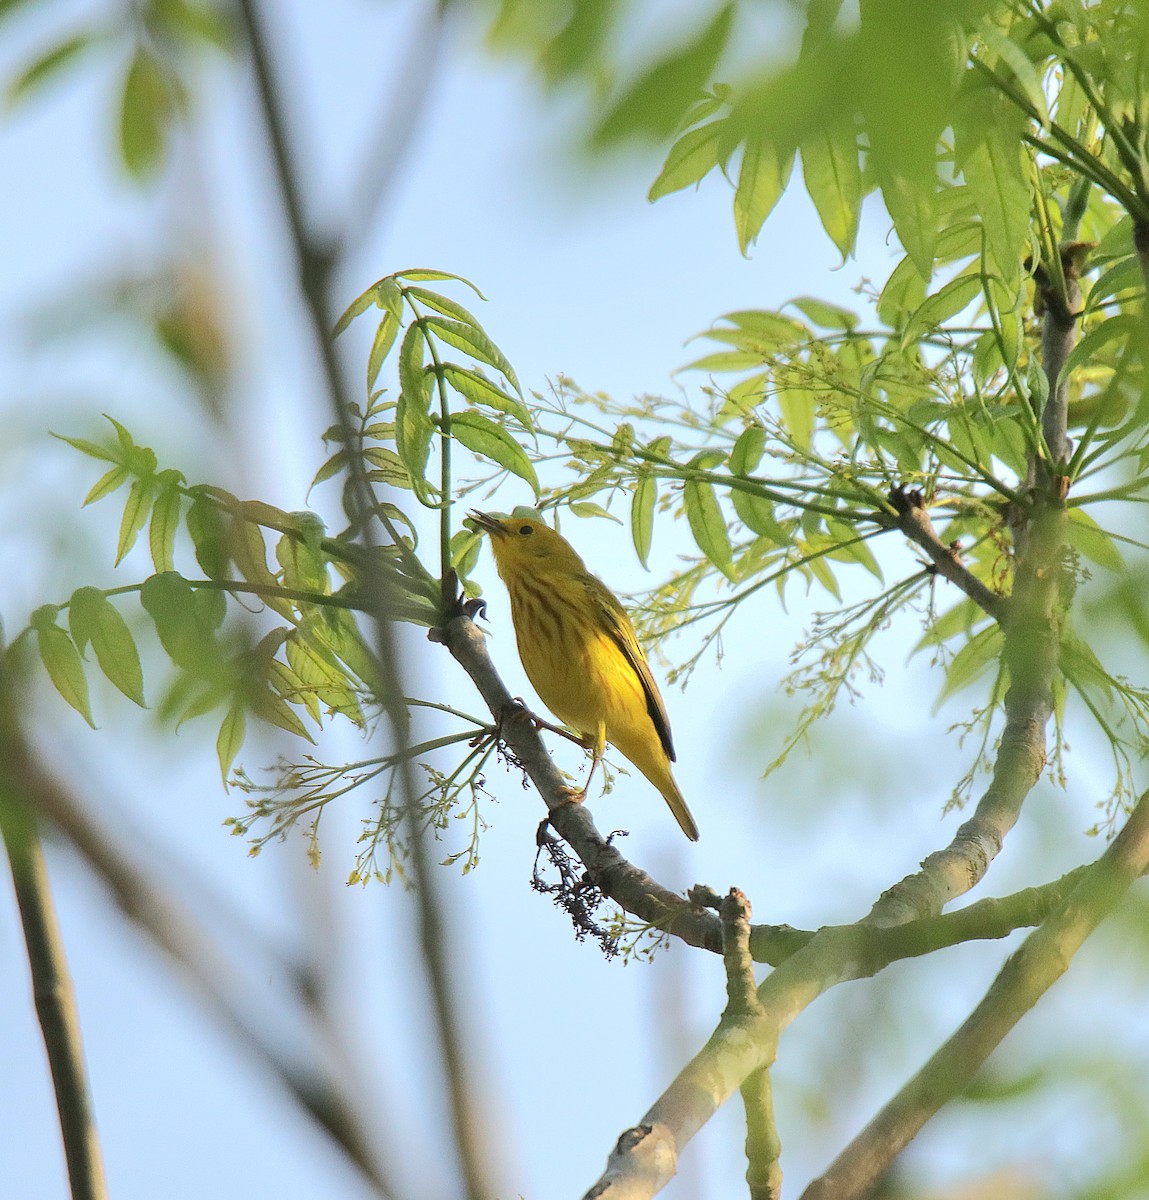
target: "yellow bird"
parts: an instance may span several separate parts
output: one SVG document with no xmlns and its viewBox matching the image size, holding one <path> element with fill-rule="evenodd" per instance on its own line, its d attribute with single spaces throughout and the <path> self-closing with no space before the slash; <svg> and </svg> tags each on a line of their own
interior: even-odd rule
<svg viewBox="0 0 1149 1200">
<path fill-rule="evenodd" d="M 630 620 L 617 598 L 585 565 L 573 547 L 532 510 L 519 508 L 509 518 L 472 511 L 471 520 L 489 535 L 499 575 L 507 587 L 520 657 L 527 675 L 543 703 L 561 721 L 579 734 L 593 753 L 592 773 L 608 741 L 660 791 L 688 839 L 698 840 L 699 830 L 670 771 L 675 757 L 666 709 Z"/>
</svg>

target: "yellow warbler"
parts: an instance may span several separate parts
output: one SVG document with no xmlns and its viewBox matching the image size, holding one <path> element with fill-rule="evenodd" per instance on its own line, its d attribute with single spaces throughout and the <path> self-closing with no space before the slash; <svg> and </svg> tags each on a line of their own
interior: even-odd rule
<svg viewBox="0 0 1149 1200">
<path fill-rule="evenodd" d="M 688 839 L 698 840 L 698 828 L 672 776 L 669 765 L 675 758 L 666 711 L 644 654 L 624 608 L 608 588 L 588 570 L 573 547 L 530 509 L 517 509 L 509 518 L 475 511 L 469 515 L 478 527 L 489 534 L 497 568 L 508 590 L 519 653 L 528 678 L 546 707 L 565 724 L 580 734 L 598 762 L 608 741 L 660 791 Z"/>
</svg>

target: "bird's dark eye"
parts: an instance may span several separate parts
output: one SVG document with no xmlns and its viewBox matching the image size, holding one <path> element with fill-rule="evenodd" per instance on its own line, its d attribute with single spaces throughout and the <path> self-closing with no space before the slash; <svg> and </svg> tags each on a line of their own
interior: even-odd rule
<svg viewBox="0 0 1149 1200">
<path fill-rule="evenodd" d="M 519 531 L 520 535 L 525 536 L 531 535 L 533 532 L 533 527 L 529 524 L 525 524 L 520 527 Z"/>
</svg>

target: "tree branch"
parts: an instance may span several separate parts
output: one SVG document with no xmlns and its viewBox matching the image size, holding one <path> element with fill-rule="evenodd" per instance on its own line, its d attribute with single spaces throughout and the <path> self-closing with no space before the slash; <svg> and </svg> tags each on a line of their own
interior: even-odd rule
<svg viewBox="0 0 1149 1200">
<path fill-rule="evenodd" d="M 746 1176 L 751 1200 L 777 1200 L 781 1193 L 782 1174 L 779 1162 L 781 1145 L 774 1117 L 771 1082 L 768 1070 L 764 1067 L 747 1077 L 740 1089 L 745 1111 L 747 1130 L 745 1148 L 747 1160 Z M 757 996 L 750 951 L 750 903 L 742 892 L 733 887 L 718 907 L 724 938 L 723 954 L 726 968 L 728 1001 L 723 1017 L 727 1019 L 747 1019 L 751 1033 L 764 1014 Z"/>
<path fill-rule="evenodd" d="M 1114 909 L 1133 882 L 1149 868 L 1149 800 L 1143 795 L 1126 825 L 1098 861 L 1089 867 L 1068 897 L 1007 962 L 976 1009 L 919 1072 L 840 1155 L 826 1173 L 807 1188 L 802 1200 L 863 1200 L 896 1157 L 936 1111 L 966 1086 L 1003 1038 L 1061 976 L 1084 941 Z"/>
<path fill-rule="evenodd" d="M 896 528 L 926 553 L 935 572 L 954 584 L 987 613 L 999 621 L 1003 619 L 1008 608 L 1008 601 L 995 593 L 961 563 L 956 545 L 945 545 L 936 533 L 920 490 L 899 486 L 891 491 L 889 499 L 897 514 Z M 883 512 L 881 518 L 884 524 L 888 519 Z"/>
<path fill-rule="evenodd" d="M 118 907 L 181 969 L 227 1030 L 276 1077 L 295 1102 L 333 1139 L 380 1197 L 399 1196 L 385 1164 L 397 1155 L 382 1152 L 379 1132 L 367 1130 L 362 1118 L 363 1102 L 354 1079 L 337 1070 L 325 1057 L 310 1052 L 306 1043 L 293 1042 L 290 1055 L 269 1036 L 267 1021 L 246 1013 L 243 999 L 249 988 L 233 977 L 222 950 L 195 915 L 175 899 L 171 887 L 160 883 L 140 868 L 137 861 L 152 861 L 152 855 L 142 853 L 138 860 L 128 858 L 22 739 L 7 742 L 4 757 L 9 783 L 34 814 L 58 828 L 111 892 Z M 236 957 L 248 965 L 266 958 L 269 947 L 246 944 Z M 305 1021 L 323 1018 L 313 1013 L 307 997 L 297 990 L 294 997 Z M 287 978 L 299 985 L 299 973 L 291 964 L 279 959 L 277 964 Z M 242 927 L 237 918 L 231 913 L 224 919 L 233 934 Z"/>
<path fill-rule="evenodd" d="M 105 1200 L 108 1196 L 100 1147 L 91 1105 L 74 991 L 56 915 L 36 822 L 6 781 L 0 785 L 0 823 L 25 936 L 35 1006 L 50 1067 L 73 1200 Z"/>
<path fill-rule="evenodd" d="M 380 697 L 401 756 L 398 765 L 418 911 L 420 943 L 452 1113 L 453 1134 L 463 1180 L 469 1200 L 481 1200 L 490 1193 L 490 1172 L 471 1080 L 473 1069 L 467 1050 L 457 997 L 451 981 L 448 927 L 423 818 L 417 807 L 411 762 L 406 754 L 410 721 L 403 698 L 402 666 L 389 612 L 387 581 L 369 554 L 364 581 L 375 623 L 375 647 L 383 682 Z M 277 179 L 298 264 L 300 289 L 323 367 L 332 413 L 354 445 L 348 398 L 330 334 L 331 312 L 330 281 L 337 248 L 322 244 L 309 232 L 284 117 L 284 108 L 270 64 L 267 38 L 255 0 L 239 0 L 238 7 L 249 45 L 263 120 L 267 131 Z M 350 455 L 346 503 L 351 526 L 362 529 L 362 541 L 371 548 L 369 516 L 379 509 L 361 457 Z"/>
</svg>

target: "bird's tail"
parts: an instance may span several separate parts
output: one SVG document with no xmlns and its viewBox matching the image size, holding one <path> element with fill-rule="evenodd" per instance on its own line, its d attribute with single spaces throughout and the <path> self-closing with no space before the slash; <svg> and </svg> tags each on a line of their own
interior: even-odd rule
<svg viewBox="0 0 1149 1200">
<path fill-rule="evenodd" d="M 698 841 L 700 836 L 698 827 L 673 777 L 667 771 L 665 779 L 659 781 L 659 789 L 682 830 L 691 841 Z"/>
</svg>

